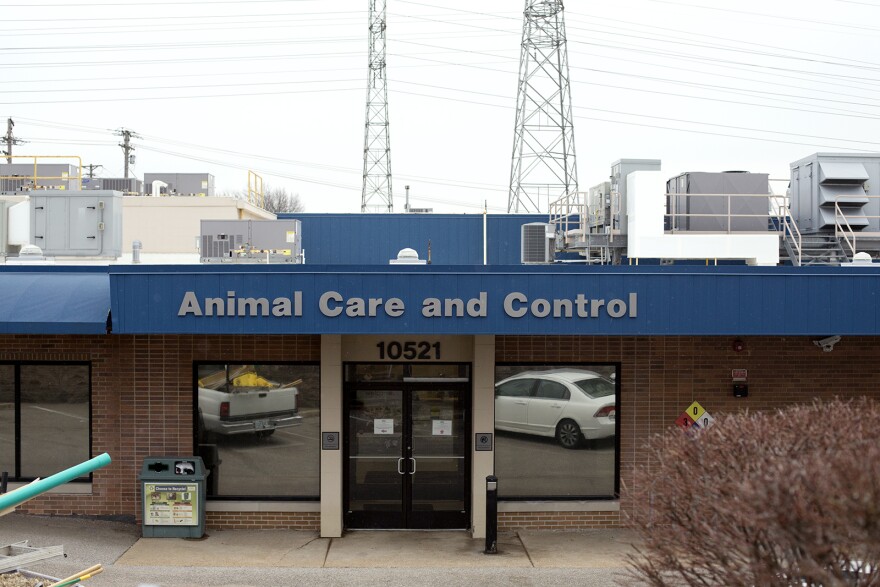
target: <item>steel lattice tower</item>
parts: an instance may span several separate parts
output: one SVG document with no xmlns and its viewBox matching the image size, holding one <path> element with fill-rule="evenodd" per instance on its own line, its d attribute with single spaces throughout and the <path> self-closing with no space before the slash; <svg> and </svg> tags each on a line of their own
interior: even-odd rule
<svg viewBox="0 0 880 587">
<path fill-rule="evenodd" d="M 516 125 L 513 151 L 508 212 L 542 213 L 542 206 L 566 196 L 577 197 L 577 177 L 567 49 L 562 0 L 525 0 L 524 19 L 517 103 Z"/>
<path fill-rule="evenodd" d="M 386 0 L 369 0 L 370 39 L 369 44 L 369 77 L 366 110 L 362 203 L 361 212 L 389 212 L 393 211 L 386 74 Z"/>
</svg>

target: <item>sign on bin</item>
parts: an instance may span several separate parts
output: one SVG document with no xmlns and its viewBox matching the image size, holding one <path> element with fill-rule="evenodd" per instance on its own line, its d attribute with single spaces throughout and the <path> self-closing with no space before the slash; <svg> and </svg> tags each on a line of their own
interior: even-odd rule
<svg viewBox="0 0 880 587">
<path fill-rule="evenodd" d="M 166 484 L 154 483 L 144 483 L 145 509 L 144 524 L 155 526 L 198 526 L 198 484 L 194 483 Z"/>
</svg>

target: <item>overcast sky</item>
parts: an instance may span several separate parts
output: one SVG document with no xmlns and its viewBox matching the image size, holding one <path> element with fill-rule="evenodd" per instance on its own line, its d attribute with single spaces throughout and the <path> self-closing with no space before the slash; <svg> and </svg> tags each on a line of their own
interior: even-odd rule
<svg viewBox="0 0 880 587">
<path fill-rule="evenodd" d="M 308 212 L 359 212 L 361 199 L 368 40 L 368 0 L 193 0 L 70 2 L 63 0 L 0 0 L 0 135 L 9 116 L 16 120 L 15 134 L 29 143 L 15 147 L 15 154 L 81 155 L 84 162 L 103 165 L 98 175 L 121 178 L 124 158 L 112 130 L 124 127 L 138 132 L 135 172 L 207 172 L 215 175 L 217 191 L 247 189 L 247 170 L 259 172 L 267 183 L 300 195 Z M 787 179 L 789 163 L 818 151 L 880 152 L 880 0 L 757 1 L 568 0 L 565 10 L 580 191 L 606 180 L 613 160 L 624 158 L 658 158 L 669 178 L 685 171 L 749 170 Z M 411 205 L 441 212 L 479 213 L 485 200 L 491 213 L 507 211 L 523 9 L 523 0 L 388 0 L 388 66 L 394 211 L 403 211 L 404 185 L 411 185 Z"/>
</svg>

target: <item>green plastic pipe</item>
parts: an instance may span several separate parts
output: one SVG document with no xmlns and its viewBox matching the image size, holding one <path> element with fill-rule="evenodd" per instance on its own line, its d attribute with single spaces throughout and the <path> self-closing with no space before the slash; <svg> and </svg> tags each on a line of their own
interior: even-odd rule
<svg viewBox="0 0 880 587">
<path fill-rule="evenodd" d="M 111 458 L 106 452 L 91 459 L 43 479 L 38 480 L 6 494 L 0 495 L 0 512 L 18 505 L 54 488 L 86 474 L 110 464 Z"/>
</svg>

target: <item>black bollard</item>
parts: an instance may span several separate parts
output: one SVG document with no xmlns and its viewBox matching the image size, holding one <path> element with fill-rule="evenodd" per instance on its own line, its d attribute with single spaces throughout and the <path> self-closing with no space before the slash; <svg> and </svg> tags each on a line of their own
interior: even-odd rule
<svg viewBox="0 0 880 587">
<path fill-rule="evenodd" d="M 485 554 L 495 554 L 498 552 L 497 545 L 497 477 L 493 475 L 486 476 L 486 529 Z"/>
<path fill-rule="evenodd" d="M 8 475 L 7 471 L 3 471 L 0 474 L 0 494 L 5 494 L 7 487 Z"/>
</svg>

